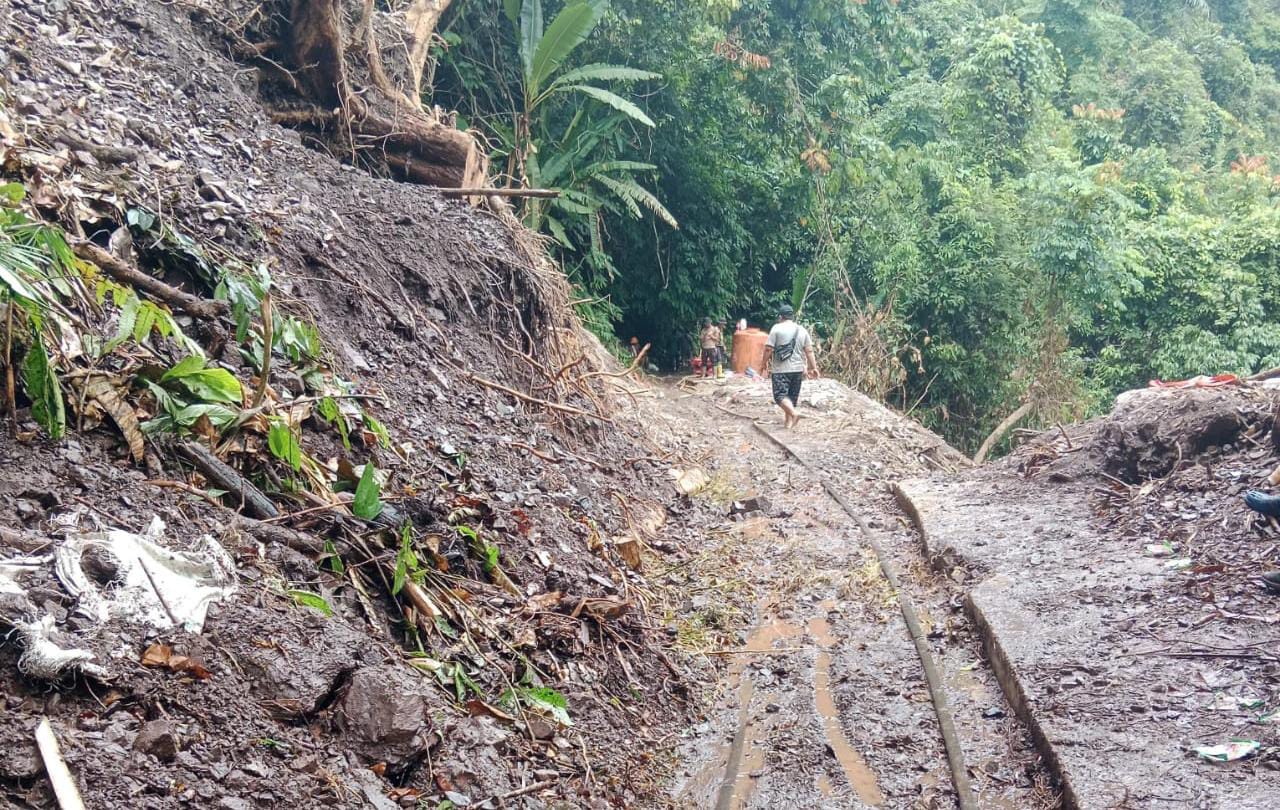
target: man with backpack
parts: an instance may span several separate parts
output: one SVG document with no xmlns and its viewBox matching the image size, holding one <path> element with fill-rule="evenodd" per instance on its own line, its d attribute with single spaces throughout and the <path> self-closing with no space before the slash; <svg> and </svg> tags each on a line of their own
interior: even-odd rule
<svg viewBox="0 0 1280 810">
<path fill-rule="evenodd" d="M 778 321 L 772 328 L 766 343 L 763 360 L 765 367 L 770 369 L 774 402 L 782 408 L 785 416 L 784 427 L 791 428 L 798 424 L 800 416 L 797 410 L 802 382 L 806 373 L 812 379 L 820 376 L 810 335 L 804 327 L 794 321 L 794 309 L 786 304 L 779 308 Z"/>
</svg>

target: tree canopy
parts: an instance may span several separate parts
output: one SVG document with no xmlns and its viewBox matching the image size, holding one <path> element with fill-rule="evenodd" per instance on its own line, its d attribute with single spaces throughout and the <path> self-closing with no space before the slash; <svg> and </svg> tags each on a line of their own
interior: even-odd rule
<svg viewBox="0 0 1280 810">
<path fill-rule="evenodd" d="M 901 406 L 961 445 L 975 447 L 995 423 L 1026 402 L 1041 421 L 1082 415 L 1105 404 L 1109 395 L 1149 380 L 1280 366 L 1280 125 L 1280 8 L 1263 0 L 1030 0 L 689 0 L 523 0 L 455 2 L 436 53 L 435 102 L 462 110 L 464 125 L 482 130 L 509 161 L 511 183 L 530 181 L 529 156 L 555 167 L 569 210 L 531 212 L 527 221 L 548 233 L 583 298 L 582 312 L 601 334 L 654 341 L 656 356 L 668 364 L 687 353 L 689 333 L 704 315 L 765 322 L 776 304 L 790 300 L 816 329 L 828 364 L 865 391 Z M 530 110 L 520 18 L 533 4 L 548 22 L 561 12 L 592 15 L 593 24 L 544 78 L 575 90 L 547 95 Z"/>
</svg>

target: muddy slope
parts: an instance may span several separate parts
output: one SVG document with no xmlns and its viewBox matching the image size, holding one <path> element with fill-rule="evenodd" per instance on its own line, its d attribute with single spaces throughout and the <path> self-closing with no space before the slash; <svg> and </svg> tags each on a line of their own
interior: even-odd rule
<svg viewBox="0 0 1280 810">
<path fill-rule="evenodd" d="M 571 387 L 546 377 L 546 369 L 570 369 L 576 379 L 596 366 L 596 352 L 567 313 L 564 280 L 540 266 L 501 221 L 420 187 L 375 179 L 305 146 L 297 133 L 272 124 L 262 109 L 255 73 L 229 58 L 224 38 L 203 10 L 181 3 L 8 0 L 0 4 L 6 131 L 13 171 L 50 217 L 104 244 L 130 207 L 144 205 L 218 255 L 270 264 L 281 306 L 318 326 L 332 368 L 380 403 L 369 408 L 391 433 L 392 449 L 358 445 L 351 460 L 387 470 L 398 507 L 421 531 L 440 533 L 461 620 L 437 634 L 407 635 L 401 607 L 376 590 L 364 604 L 347 578 L 316 566 L 317 556 L 239 532 L 233 511 L 145 480 L 187 481 L 191 470 L 163 451 L 145 473 L 132 464 L 118 435 L 105 427 L 55 445 L 39 440 L 0 443 L 0 521 L 10 550 L 36 551 L 72 526 L 141 529 L 157 514 L 178 548 L 208 533 L 236 557 L 242 587 L 235 598 L 214 606 L 203 635 L 114 626 L 106 683 L 71 679 L 52 685 L 22 676 L 13 644 L 0 647 L 1 800 L 21 806 L 52 806 L 30 731 L 42 716 L 49 717 L 91 806 L 168 807 L 197 801 L 227 808 L 306 802 L 359 806 L 441 801 L 586 806 L 633 802 L 652 787 L 643 749 L 679 718 L 687 673 L 659 647 L 647 609 L 651 597 L 608 542 L 633 527 L 640 506 L 678 520 L 692 508 L 675 498 L 662 463 L 600 381 Z M 531 673 L 567 698 L 573 727 L 496 709 L 500 694 Z M 450 516 L 462 503 L 495 540 L 515 591 L 498 587 L 452 531 Z M 139 664 L 155 642 L 200 663 L 212 677 Z M 76 605 L 50 578 L 38 583 L 37 606 L 70 622 Z M 329 618 L 296 603 L 289 590 L 321 593 L 335 614 Z M 297 525 L 317 550 L 334 525 L 323 521 Z M 565 403 L 554 411 L 502 392 L 498 386 Z M 413 667 L 405 652 L 421 644 L 420 656 L 447 668 Z M 312 449 L 320 457 L 344 452 L 331 436 Z M 270 380 L 276 389 L 301 387 L 286 369 Z M 213 347 L 226 335 L 201 335 Z M 218 358 L 235 368 L 235 351 Z"/>
</svg>

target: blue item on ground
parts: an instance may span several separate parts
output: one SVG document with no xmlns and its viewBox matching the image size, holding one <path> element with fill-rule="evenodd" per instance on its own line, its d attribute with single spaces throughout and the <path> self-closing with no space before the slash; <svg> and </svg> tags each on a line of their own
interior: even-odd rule
<svg viewBox="0 0 1280 810">
<path fill-rule="evenodd" d="M 1250 490 L 1244 495 L 1245 503 L 1249 508 L 1262 514 L 1274 517 L 1280 517 L 1280 496 L 1271 495 L 1255 490 Z"/>
</svg>

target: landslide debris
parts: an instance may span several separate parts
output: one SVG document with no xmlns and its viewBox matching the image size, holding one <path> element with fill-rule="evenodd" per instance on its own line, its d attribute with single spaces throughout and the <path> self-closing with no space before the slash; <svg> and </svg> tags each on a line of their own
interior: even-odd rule
<svg viewBox="0 0 1280 810">
<path fill-rule="evenodd" d="M 598 806 L 636 803 L 661 776 L 646 748 L 666 738 L 686 707 L 689 668 L 661 650 L 661 600 L 634 569 L 656 548 L 682 553 L 654 536 L 701 517 L 670 483 L 667 454 L 648 443 L 613 366 L 572 317 L 566 281 L 518 227 L 419 186 L 382 179 L 312 148 L 262 106 L 272 80 L 238 62 L 205 6 L 180 3 L 9 0 L 0 10 L 3 51 L 0 116 L 6 244 L 31 265 L 7 265 L 5 298 L 14 431 L 0 435 L 0 558 L 28 561 L 12 578 L 35 616 L 0 613 L 0 623 L 48 618 L 65 647 L 85 646 L 105 672 L 48 681 L 23 674 L 15 637 L 0 644 L 0 801 L 23 806 L 54 806 L 30 731 L 47 716 L 90 807 L 167 807 L 194 801 L 224 808 L 318 802 L 336 806 L 466 805 Z M 169 622 L 87 617 L 56 575 L 52 554 L 71 538 L 104 528 L 141 534 L 159 516 L 175 551 L 199 548 L 207 535 L 232 557 L 240 587 L 211 605 L 202 633 Z"/>
</svg>

